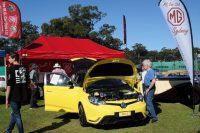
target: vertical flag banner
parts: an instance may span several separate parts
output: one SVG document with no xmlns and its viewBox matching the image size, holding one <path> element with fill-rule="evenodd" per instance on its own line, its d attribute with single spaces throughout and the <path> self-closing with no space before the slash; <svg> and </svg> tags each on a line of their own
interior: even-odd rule
<svg viewBox="0 0 200 133">
<path fill-rule="evenodd" d="M 123 16 L 123 23 L 124 35 L 124 44 L 128 45 L 127 44 L 127 39 L 126 26 L 126 19 L 124 14 Z"/>
<path fill-rule="evenodd" d="M 193 45 L 192 34 L 189 17 L 187 13 L 186 9 L 182 2 L 179 0 L 161 0 L 159 4 L 160 9 L 161 9 L 165 19 L 168 25 L 171 32 L 177 43 L 179 50 L 184 61 L 192 83 L 193 85 L 194 75 L 194 69 L 193 50 Z"/>
<path fill-rule="evenodd" d="M 1 36 L 4 36 L 10 38 L 16 38 L 20 39 L 21 37 L 21 17 L 20 12 L 17 6 L 17 5 L 12 2 L 4 0 L 0 0 L 0 32 Z"/>
</svg>

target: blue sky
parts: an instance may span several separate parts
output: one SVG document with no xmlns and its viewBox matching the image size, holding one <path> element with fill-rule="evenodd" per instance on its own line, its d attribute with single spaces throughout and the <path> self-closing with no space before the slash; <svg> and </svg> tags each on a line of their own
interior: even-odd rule
<svg viewBox="0 0 200 133">
<path fill-rule="evenodd" d="M 16 3 L 19 7 L 21 12 L 22 21 L 31 21 L 32 24 L 36 25 L 40 28 L 41 24 L 45 22 L 49 22 L 50 19 L 66 16 L 68 16 L 68 6 L 75 4 L 80 4 L 84 6 L 91 5 L 98 6 L 99 10 L 107 14 L 101 21 L 96 24 L 95 28 L 99 29 L 102 24 L 107 23 L 116 27 L 116 32 L 115 30 L 114 36 L 119 38 L 123 41 L 123 25 L 122 16 L 125 15 L 127 23 L 127 45 L 129 49 L 136 43 L 141 43 L 146 46 L 150 50 L 159 50 L 164 47 L 170 48 L 174 48 L 177 46 L 170 32 L 158 5 L 159 0 L 10 0 Z M 200 47 L 200 18 L 198 14 L 200 11 L 200 0 L 183 0 L 186 6 L 189 13 L 193 31 L 194 45 Z"/>
</svg>

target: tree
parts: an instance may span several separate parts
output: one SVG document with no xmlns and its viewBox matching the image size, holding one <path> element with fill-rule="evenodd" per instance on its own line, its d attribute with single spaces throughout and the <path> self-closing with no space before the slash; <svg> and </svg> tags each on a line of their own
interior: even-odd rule
<svg viewBox="0 0 200 133">
<path fill-rule="evenodd" d="M 160 60 L 165 61 L 171 61 L 182 60 L 180 53 L 178 49 L 179 48 L 172 49 L 168 49 L 165 47 L 163 47 L 159 53 Z"/>
<path fill-rule="evenodd" d="M 23 47 L 28 44 L 30 44 L 33 40 L 37 39 L 39 35 L 38 28 L 37 26 L 31 24 L 30 21 L 26 21 L 28 22 L 22 22 L 22 36 L 20 40 L 16 39 L 1 38 L 0 41 L 1 45 L 1 49 L 5 49 L 7 52 L 7 53 L 16 51 L 17 50 Z"/>
<path fill-rule="evenodd" d="M 7 43 L 8 45 L 8 40 L 4 38 L 0 38 L 0 48 L 1 50 L 5 49 L 6 45 Z"/>
<path fill-rule="evenodd" d="M 147 54 L 147 50 L 145 46 L 144 45 L 140 43 L 136 43 L 133 47 L 132 45 L 133 50 L 136 54 L 139 59 L 141 55 L 144 56 Z"/>
<path fill-rule="evenodd" d="M 113 37 L 113 34 L 116 29 L 115 26 L 110 25 L 108 24 L 104 24 L 100 27 L 99 31 L 94 31 L 94 25 L 102 19 L 106 14 L 100 11 L 99 10 L 97 6 L 88 6 L 82 7 L 82 6 L 78 4 L 79 5 L 73 5 L 68 8 L 69 14 L 69 16 L 64 16 L 66 17 L 52 19 L 48 25 L 48 23 L 44 23 L 41 28 L 42 28 L 42 33 L 43 35 L 56 36 L 66 37 L 81 38 L 87 38 L 92 40 L 107 47 L 109 47 L 115 49 L 120 49 L 121 44 L 122 46 L 122 42 L 120 39 Z"/>
<path fill-rule="evenodd" d="M 22 36 L 20 40 L 12 39 L 11 39 L 13 44 L 16 44 L 18 47 L 19 48 L 25 47 L 24 46 L 29 44 L 33 41 L 39 37 L 38 27 L 35 25 L 31 24 L 31 22 L 29 21 L 25 21 L 27 22 L 22 22 Z"/>
<path fill-rule="evenodd" d="M 133 59 L 132 53 L 134 53 L 128 48 L 126 48 L 123 50 L 126 54 L 126 58 L 133 61 L 135 63 Z"/>
<path fill-rule="evenodd" d="M 43 35 L 60 36 L 64 36 L 78 38 L 87 38 L 89 37 L 89 33 L 93 31 L 94 27 L 94 25 L 102 19 L 106 14 L 100 11 L 99 11 L 97 6 L 87 6 L 83 7 L 79 4 L 75 5 L 73 5 L 68 8 L 69 13 L 70 17 L 66 16 L 65 17 L 52 19 L 49 24 L 47 23 L 42 24 L 42 33 Z"/>
<path fill-rule="evenodd" d="M 120 49 L 121 44 L 122 46 L 122 41 L 120 39 L 116 38 L 115 39 L 112 35 L 115 30 L 116 30 L 115 26 L 107 25 L 109 24 L 103 24 L 105 25 L 101 26 L 99 32 L 91 32 L 90 35 L 90 39 L 97 42 L 98 43 L 103 45 L 104 46 L 109 47 L 115 49 Z"/>
<path fill-rule="evenodd" d="M 75 5 L 73 5 L 68 8 L 69 13 L 70 15 L 70 17 L 76 26 L 76 24 L 83 26 L 87 29 L 88 33 L 92 31 L 94 29 L 94 25 L 102 19 L 106 14 L 100 11 L 99 10 L 97 6 L 87 6 L 83 7 L 79 4 Z"/>
<path fill-rule="evenodd" d="M 177 48 L 172 49 L 164 47 L 159 51 L 155 50 L 152 50 L 148 51 L 144 45 L 140 43 L 137 43 L 132 46 L 133 50 L 131 50 L 127 48 L 123 50 L 126 54 L 128 59 L 132 60 L 134 63 L 139 64 L 144 59 L 149 59 L 154 62 L 161 61 L 177 61 L 182 60 L 182 58 L 180 54 L 179 49 Z M 194 49 L 195 57 L 198 55 L 196 54 L 200 52 L 200 48 L 196 47 Z"/>
<path fill-rule="evenodd" d="M 139 43 L 137 43 L 133 46 L 132 46 L 135 58 L 135 59 L 137 63 L 141 63 L 144 58 L 148 52 L 146 48 L 143 44 Z"/>
<path fill-rule="evenodd" d="M 152 61 L 156 61 L 160 60 L 159 56 L 159 52 L 156 50 L 151 50 L 150 52 L 149 50 L 146 56 L 146 58 L 148 58 Z"/>
</svg>

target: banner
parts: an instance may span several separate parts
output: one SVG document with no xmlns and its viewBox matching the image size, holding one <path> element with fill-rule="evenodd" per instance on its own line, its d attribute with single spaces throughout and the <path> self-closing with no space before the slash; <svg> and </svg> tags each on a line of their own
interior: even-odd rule
<svg viewBox="0 0 200 133">
<path fill-rule="evenodd" d="M 192 32 L 191 30 L 189 17 L 187 13 L 186 9 L 182 2 L 179 0 L 161 0 L 159 4 L 160 8 L 169 27 L 172 34 L 176 41 L 180 52 L 185 64 L 191 80 L 192 85 L 193 84 L 194 74 L 194 70 L 193 51 L 193 47 Z"/>
<path fill-rule="evenodd" d="M 21 17 L 20 12 L 17 6 L 18 5 L 16 5 L 12 2 L 4 0 L 0 0 L 0 32 L 1 36 L 4 36 L 10 38 L 16 38 L 20 39 L 21 37 Z"/>
</svg>

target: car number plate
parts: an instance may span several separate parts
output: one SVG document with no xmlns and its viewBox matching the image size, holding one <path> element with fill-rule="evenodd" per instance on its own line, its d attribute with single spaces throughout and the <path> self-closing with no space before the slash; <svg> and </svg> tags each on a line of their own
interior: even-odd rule
<svg viewBox="0 0 200 133">
<path fill-rule="evenodd" d="M 119 112 L 119 117 L 130 116 L 131 116 L 131 112 Z"/>
</svg>

